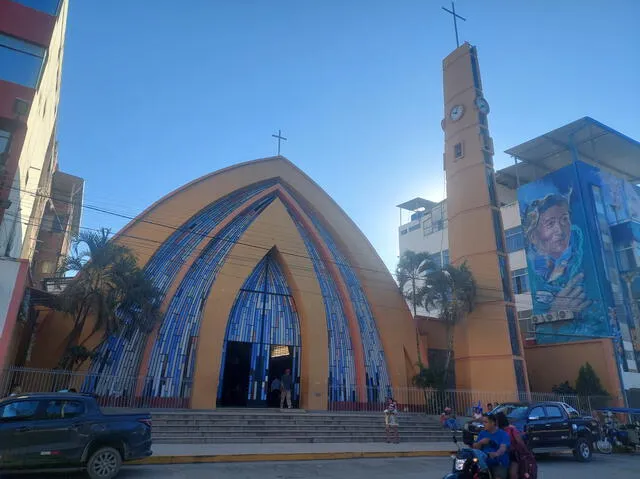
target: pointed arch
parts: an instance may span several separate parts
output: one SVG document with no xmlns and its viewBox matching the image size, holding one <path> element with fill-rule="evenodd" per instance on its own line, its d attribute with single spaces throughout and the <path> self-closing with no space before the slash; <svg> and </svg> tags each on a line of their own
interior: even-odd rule
<svg viewBox="0 0 640 479">
<path fill-rule="evenodd" d="M 228 320 L 222 351 L 222 356 L 217 395 L 219 401 L 223 396 L 227 348 L 230 342 L 251 344 L 251 360 L 246 401 L 266 401 L 269 390 L 264 378 L 269 378 L 270 359 L 274 347 L 285 347 L 292 356 L 292 376 L 294 380 L 294 402 L 299 395 L 301 339 L 299 318 L 292 294 L 274 246 L 262 259 L 247 278 L 238 292 Z"/>
</svg>

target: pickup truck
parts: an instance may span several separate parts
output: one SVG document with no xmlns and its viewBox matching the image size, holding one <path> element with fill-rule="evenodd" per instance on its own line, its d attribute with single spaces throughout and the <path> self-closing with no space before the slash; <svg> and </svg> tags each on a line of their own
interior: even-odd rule
<svg viewBox="0 0 640 479">
<path fill-rule="evenodd" d="M 504 413 L 511 424 L 519 430 L 530 449 L 536 454 L 555 452 L 562 450 L 571 450 L 578 461 L 587 462 L 591 460 L 594 442 L 598 440 L 599 434 L 599 424 L 594 418 L 581 415 L 578 411 L 569 405 L 561 402 L 539 402 L 535 403 L 511 403 L 501 404 L 488 414 Z M 470 445 L 476 440 L 479 433 L 483 428 L 482 421 L 472 420 L 465 424 L 463 428 L 463 440 L 465 444 Z"/>
<path fill-rule="evenodd" d="M 111 479 L 117 476 L 123 462 L 151 456 L 151 416 L 147 413 L 103 412 L 92 395 L 71 393 L 40 393 L 14 396 L 0 400 L 0 473 L 35 472 L 85 470 L 90 479 Z"/>
</svg>

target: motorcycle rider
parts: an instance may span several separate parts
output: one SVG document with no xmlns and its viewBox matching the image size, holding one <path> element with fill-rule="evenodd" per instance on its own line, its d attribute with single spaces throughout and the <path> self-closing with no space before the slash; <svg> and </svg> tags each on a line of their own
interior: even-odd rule
<svg viewBox="0 0 640 479">
<path fill-rule="evenodd" d="M 509 435 L 503 430 L 498 427 L 497 420 L 494 415 L 484 414 L 483 419 L 484 428 L 480 433 L 477 440 L 473 445 L 473 448 L 481 450 L 488 455 L 487 463 L 492 473 L 493 479 L 509 479 L 509 468 L 510 464 L 509 453 L 509 449 L 511 444 Z"/>
</svg>

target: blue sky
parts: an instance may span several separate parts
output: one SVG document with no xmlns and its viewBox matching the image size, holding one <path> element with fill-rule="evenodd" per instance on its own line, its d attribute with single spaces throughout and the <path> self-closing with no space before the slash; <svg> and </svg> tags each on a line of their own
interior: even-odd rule
<svg viewBox="0 0 640 479">
<path fill-rule="evenodd" d="M 399 215 L 395 205 L 418 195 L 435 201 L 445 197 L 442 167 L 443 135 L 440 125 L 443 116 L 441 60 L 456 46 L 451 19 L 440 9 L 445 0 L 190 0 L 184 3 L 173 0 L 76 0 L 71 2 L 65 51 L 59 125 L 61 169 L 86 179 L 85 203 L 133 216 L 166 193 L 201 175 L 235 163 L 276 154 L 272 134 L 280 128 L 289 139 L 281 151 L 323 187 L 358 224 L 390 268 L 396 267 Z M 491 105 L 490 126 L 495 146 L 498 169 L 512 161 L 501 151 L 586 115 L 640 140 L 640 28 L 640 2 L 636 0 L 536 0 L 458 0 L 455 7 L 468 21 L 460 25 L 460 38 L 477 46 L 485 94 Z M 117 231 L 127 220 L 85 209 L 82 226 L 93 228 L 107 226 Z"/>
</svg>

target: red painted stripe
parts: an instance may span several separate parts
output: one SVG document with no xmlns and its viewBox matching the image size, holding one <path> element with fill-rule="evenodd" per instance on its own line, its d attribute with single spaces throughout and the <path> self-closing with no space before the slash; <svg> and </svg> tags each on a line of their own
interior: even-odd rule
<svg viewBox="0 0 640 479">
<path fill-rule="evenodd" d="M 0 340 L 0 370 L 5 367 L 6 356 L 8 351 L 16 322 L 18 313 L 24 294 L 28 270 L 28 262 L 25 260 L 19 260 L 19 266 L 12 295 L 7 312 L 7 316 Z"/>
</svg>

